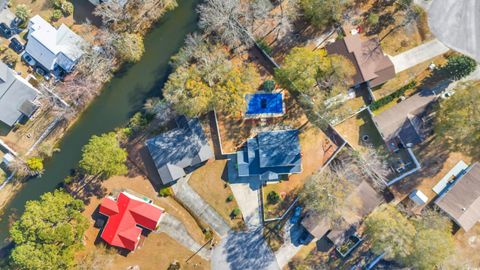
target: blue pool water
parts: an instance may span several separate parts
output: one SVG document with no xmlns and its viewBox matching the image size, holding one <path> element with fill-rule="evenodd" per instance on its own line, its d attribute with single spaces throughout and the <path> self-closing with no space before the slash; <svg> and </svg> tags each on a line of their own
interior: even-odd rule
<svg viewBox="0 0 480 270">
<path fill-rule="evenodd" d="M 257 93 L 255 94 L 250 94 L 246 95 L 247 108 L 246 115 L 269 114 L 283 114 L 283 97 L 282 93 Z"/>
</svg>

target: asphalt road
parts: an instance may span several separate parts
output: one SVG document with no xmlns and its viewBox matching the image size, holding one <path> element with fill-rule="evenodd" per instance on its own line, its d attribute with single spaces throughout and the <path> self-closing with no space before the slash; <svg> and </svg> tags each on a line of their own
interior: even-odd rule
<svg viewBox="0 0 480 270">
<path fill-rule="evenodd" d="M 428 11 L 429 25 L 431 30 L 438 39 L 450 48 L 470 56 L 480 62 L 480 0 L 434 0 L 428 7 Z"/>
</svg>

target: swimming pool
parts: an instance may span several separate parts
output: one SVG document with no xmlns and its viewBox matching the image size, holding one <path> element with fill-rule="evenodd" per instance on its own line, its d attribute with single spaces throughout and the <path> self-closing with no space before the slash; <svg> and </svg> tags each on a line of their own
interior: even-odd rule
<svg viewBox="0 0 480 270">
<path fill-rule="evenodd" d="M 247 109 L 245 116 L 247 118 L 276 117 L 284 114 L 283 93 L 266 93 L 258 92 L 260 93 L 250 94 L 246 95 Z"/>
</svg>

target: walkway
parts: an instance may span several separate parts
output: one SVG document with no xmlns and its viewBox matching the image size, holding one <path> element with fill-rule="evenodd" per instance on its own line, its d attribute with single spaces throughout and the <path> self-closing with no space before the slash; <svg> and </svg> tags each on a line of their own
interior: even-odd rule
<svg viewBox="0 0 480 270">
<path fill-rule="evenodd" d="M 439 40 L 435 39 L 428 42 L 404 52 L 394 56 L 390 56 L 395 68 L 396 73 L 406 70 L 428 60 L 445 53 L 450 49 L 444 45 L 439 41 Z"/>
<path fill-rule="evenodd" d="M 237 232 L 231 231 L 215 248 L 212 253 L 211 260 L 211 269 L 216 270 L 280 270 L 275 257 L 273 253 L 266 243 L 262 233 L 262 228 L 257 228 L 257 229 L 244 232 Z"/>
<path fill-rule="evenodd" d="M 190 235 L 182 223 L 182 222 L 173 216 L 166 213 L 162 218 L 159 225 L 159 229 L 154 232 L 157 233 L 165 233 L 193 252 L 197 252 L 202 246 L 195 241 Z M 208 248 L 208 245 L 197 254 L 208 261 L 211 256 L 211 252 Z"/>
<path fill-rule="evenodd" d="M 196 215 L 200 218 L 215 230 L 219 235 L 223 237 L 230 231 L 230 227 L 222 217 L 206 202 L 188 185 L 188 181 L 191 175 L 190 174 L 178 180 L 176 184 L 172 187 L 175 193 L 176 198 L 178 199 Z"/>
<path fill-rule="evenodd" d="M 296 255 L 303 245 L 300 244 L 299 241 L 300 238 L 304 232 L 304 229 L 298 224 L 291 224 L 288 220 L 283 228 L 284 232 L 284 243 L 275 253 L 276 258 L 279 265 L 282 268 Z"/>
</svg>

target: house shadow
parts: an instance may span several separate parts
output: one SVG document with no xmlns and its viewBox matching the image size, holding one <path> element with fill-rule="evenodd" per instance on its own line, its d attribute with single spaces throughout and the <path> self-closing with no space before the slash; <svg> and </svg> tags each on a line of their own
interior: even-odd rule
<svg viewBox="0 0 480 270">
<path fill-rule="evenodd" d="M 73 0 L 69 1 L 74 5 L 73 20 L 78 24 L 83 23 L 87 23 L 87 22 L 92 24 L 99 28 L 102 26 L 102 20 L 101 18 L 94 15 L 93 13 L 95 9 L 95 5 L 86 0 Z"/>
<path fill-rule="evenodd" d="M 12 128 L 5 124 L 6 123 L 0 122 L 0 136 L 4 136 L 8 135 L 8 134 L 11 130 Z"/>
</svg>

